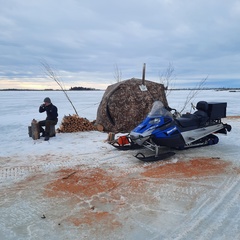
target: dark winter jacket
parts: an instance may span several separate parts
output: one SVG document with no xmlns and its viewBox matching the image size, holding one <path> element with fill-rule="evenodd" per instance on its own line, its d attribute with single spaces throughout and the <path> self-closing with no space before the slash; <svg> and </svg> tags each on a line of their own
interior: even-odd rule
<svg viewBox="0 0 240 240">
<path fill-rule="evenodd" d="M 45 111 L 46 111 L 47 116 L 46 119 L 47 120 L 59 121 L 58 120 L 58 110 L 56 106 L 51 103 L 51 104 L 47 106 L 43 105 L 42 104 L 39 108 L 39 112 L 41 113 Z"/>
</svg>

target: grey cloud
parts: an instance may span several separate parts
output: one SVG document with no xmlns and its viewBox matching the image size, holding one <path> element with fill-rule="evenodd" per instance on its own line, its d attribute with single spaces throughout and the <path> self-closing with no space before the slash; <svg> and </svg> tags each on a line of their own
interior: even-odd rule
<svg viewBox="0 0 240 240">
<path fill-rule="evenodd" d="M 1 54 L 0 65 L 0 71 L 10 76 L 9 72 L 19 71 L 26 72 L 30 69 L 32 73 L 40 74 L 38 69 L 41 59 L 44 59 L 61 71 L 69 72 L 69 75 L 84 72 L 84 77 L 88 71 L 90 79 L 95 73 L 102 74 L 101 79 L 110 78 L 116 63 L 122 71 L 123 77 L 141 76 L 141 66 L 146 61 L 149 80 L 158 78 L 159 71 L 163 71 L 169 62 L 173 63 L 177 75 L 180 79 L 187 78 L 194 80 L 196 76 L 209 76 L 216 80 L 218 75 L 225 76 L 226 80 L 230 78 L 237 79 L 240 72 L 238 64 L 240 60 L 240 51 L 239 47 L 240 33 L 238 25 L 240 18 L 240 4 L 236 1 L 206 1 L 201 0 L 193 1 L 189 0 L 177 1 L 165 0 L 141 2 L 132 0 L 126 1 L 79 1 L 75 0 L 65 1 L 25 1 L 15 0 L 1 4 L 0 17 L 0 47 Z"/>
</svg>

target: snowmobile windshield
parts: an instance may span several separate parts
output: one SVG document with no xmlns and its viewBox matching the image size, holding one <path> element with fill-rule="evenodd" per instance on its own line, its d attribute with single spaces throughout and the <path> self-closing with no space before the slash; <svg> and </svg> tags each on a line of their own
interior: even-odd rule
<svg viewBox="0 0 240 240">
<path fill-rule="evenodd" d="M 148 117 L 155 118 L 162 116 L 167 117 L 171 117 L 172 119 L 172 114 L 167 110 L 166 109 L 161 101 L 155 101 L 153 104 L 152 108 L 149 114 L 148 113 Z"/>
</svg>

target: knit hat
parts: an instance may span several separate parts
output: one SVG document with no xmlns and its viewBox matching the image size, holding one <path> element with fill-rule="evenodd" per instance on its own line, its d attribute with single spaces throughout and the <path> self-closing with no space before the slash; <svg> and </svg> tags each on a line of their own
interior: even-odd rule
<svg viewBox="0 0 240 240">
<path fill-rule="evenodd" d="M 43 102 L 50 103 L 51 103 L 51 101 L 49 97 L 46 97 Z"/>
</svg>

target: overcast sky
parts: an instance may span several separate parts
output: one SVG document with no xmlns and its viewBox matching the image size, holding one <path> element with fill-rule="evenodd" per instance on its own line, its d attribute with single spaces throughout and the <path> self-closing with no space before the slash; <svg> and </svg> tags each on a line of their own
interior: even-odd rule
<svg viewBox="0 0 240 240">
<path fill-rule="evenodd" d="M 41 63 L 44 62 L 48 64 L 66 87 L 82 86 L 89 87 L 103 88 L 117 81 L 118 72 L 121 76 L 121 81 L 132 77 L 141 78 L 143 65 L 146 62 L 146 79 L 160 82 L 160 76 L 164 75 L 170 64 L 174 70 L 171 83 L 174 87 L 190 87 L 194 86 L 207 77 L 206 85 L 210 87 L 240 87 L 240 0 L 149 0 L 145 1 L 133 0 L 115 1 L 111 0 L 34 0 L 0 0 L 0 89 L 13 87 L 18 88 L 58 88 L 55 82 L 47 78 Z"/>
</svg>

